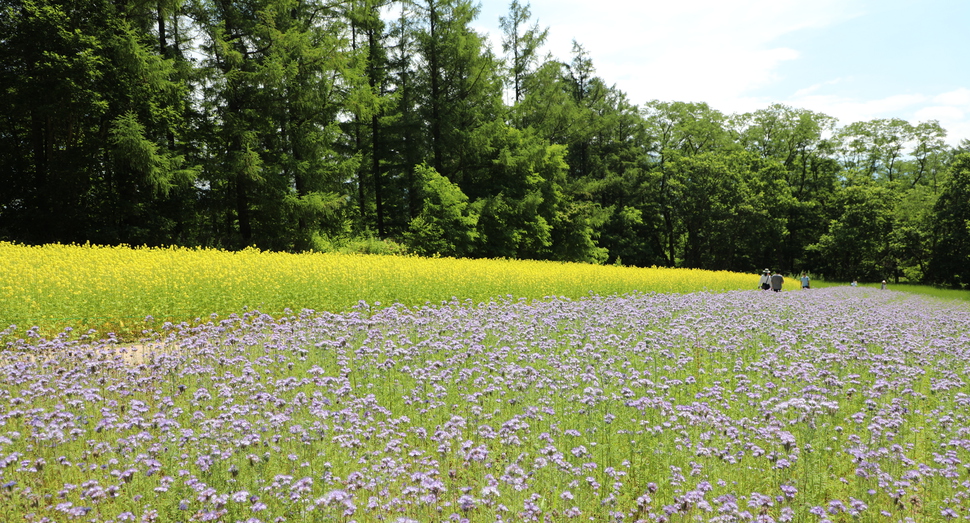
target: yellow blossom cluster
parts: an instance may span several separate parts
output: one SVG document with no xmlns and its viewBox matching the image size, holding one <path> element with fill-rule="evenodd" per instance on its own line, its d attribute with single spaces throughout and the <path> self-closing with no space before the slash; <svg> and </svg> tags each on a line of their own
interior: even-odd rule
<svg viewBox="0 0 970 523">
<path fill-rule="evenodd" d="M 59 244 L 31 246 L 0 242 L 0 331 L 12 324 L 20 330 L 36 326 L 47 336 L 68 328 L 133 335 L 164 322 L 207 321 L 212 314 L 221 316 L 253 309 L 275 316 L 307 309 L 344 312 L 363 302 L 371 306 L 437 304 L 455 299 L 477 303 L 500 297 L 539 299 L 555 296 L 576 299 L 591 295 L 608 295 L 641 292 L 682 293 L 755 288 L 758 276 L 731 272 L 665 268 L 641 268 L 538 261 L 461 259 L 319 253 L 292 254 L 248 249 L 240 251 L 182 247 L 142 248 Z"/>
</svg>

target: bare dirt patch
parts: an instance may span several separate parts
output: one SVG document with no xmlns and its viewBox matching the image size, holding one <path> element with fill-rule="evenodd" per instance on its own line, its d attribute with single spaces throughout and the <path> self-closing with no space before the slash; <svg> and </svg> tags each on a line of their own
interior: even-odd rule
<svg viewBox="0 0 970 523">
<path fill-rule="evenodd" d="M 151 363 L 152 358 L 162 355 L 170 355 L 178 353 L 181 347 L 174 343 L 146 342 L 144 343 L 133 343 L 119 344 L 115 346 L 103 346 L 96 349 L 82 349 L 78 351 L 69 349 L 64 352 L 60 351 L 42 350 L 35 352 L 24 351 L 4 354 L 6 360 L 35 362 L 52 362 L 65 357 L 65 354 L 83 359 L 92 358 L 103 361 L 106 356 L 109 360 L 115 356 L 120 357 L 125 364 L 135 366 Z"/>
<path fill-rule="evenodd" d="M 173 354 L 177 352 L 179 348 L 174 344 L 150 343 L 138 343 L 136 344 L 130 344 L 120 345 L 116 348 L 115 353 L 120 356 L 127 363 L 131 365 L 140 365 L 149 362 L 153 356 L 165 354 Z"/>
</svg>

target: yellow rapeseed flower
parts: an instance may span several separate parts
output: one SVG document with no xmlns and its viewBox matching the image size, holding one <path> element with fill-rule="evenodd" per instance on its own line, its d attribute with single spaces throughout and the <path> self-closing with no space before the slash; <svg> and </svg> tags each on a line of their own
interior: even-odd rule
<svg viewBox="0 0 970 523">
<path fill-rule="evenodd" d="M 59 245 L 27 246 L 0 241 L 0 330 L 16 323 L 19 331 L 36 325 L 48 336 L 68 327 L 137 336 L 142 329 L 159 327 L 163 321 L 182 322 L 256 309 L 274 316 L 303 309 L 346 311 L 361 302 L 415 306 L 458 299 L 479 302 L 506 296 L 540 299 L 553 296 L 577 299 L 591 294 L 608 295 L 636 292 L 688 293 L 701 290 L 718 291 L 755 288 L 757 276 L 730 272 L 666 268 L 639 268 L 536 261 L 484 260 L 322 253 L 289 254 L 248 249 L 236 252 L 201 248 L 133 248 L 125 246 Z"/>
</svg>

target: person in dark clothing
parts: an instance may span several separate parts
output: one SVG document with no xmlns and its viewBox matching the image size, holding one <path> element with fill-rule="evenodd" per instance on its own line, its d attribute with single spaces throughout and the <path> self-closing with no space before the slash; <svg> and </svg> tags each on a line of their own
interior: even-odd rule
<svg viewBox="0 0 970 523">
<path fill-rule="evenodd" d="M 771 289 L 775 292 L 780 292 L 785 279 L 783 277 L 780 273 L 776 272 L 770 278 Z"/>
</svg>

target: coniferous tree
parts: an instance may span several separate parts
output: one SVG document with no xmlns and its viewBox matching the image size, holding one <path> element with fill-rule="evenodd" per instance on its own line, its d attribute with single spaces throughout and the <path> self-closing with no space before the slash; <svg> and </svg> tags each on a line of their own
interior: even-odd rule
<svg viewBox="0 0 970 523">
<path fill-rule="evenodd" d="M 512 106 L 516 105 L 524 99 L 527 88 L 527 79 L 538 64 L 540 49 L 548 37 L 548 28 L 540 29 L 537 22 L 531 26 L 527 25 L 531 17 L 531 11 L 528 4 L 522 5 L 517 0 L 513 0 L 510 5 L 508 15 L 500 17 L 500 26 L 502 30 L 502 48 L 506 56 L 508 76 L 506 80 L 512 91 Z"/>
<path fill-rule="evenodd" d="M 390 155 L 386 143 L 386 134 L 382 120 L 387 114 L 389 103 L 389 68 L 386 27 L 380 12 L 391 2 L 384 0 L 357 0 L 351 4 L 348 14 L 351 24 L 353 47 L 358 60 L 364 63 L 363 68 L 366 78 L 369 103 L 353 105 L 354 119 L 351 132 L 354 137 L 354 149 L 361 157 L 358 173 L 357 194 L 359 214 L 356 227 L 362 231 L 374 229 L 379 238 L 385 238 L 387 234 L 384 205 L 385 193 L 385 158 Z"/>
<path fill-rule="evenodd" d="M 421 211 L 419 185 L 421 181 L 416 173 L 417 166 L 428 160 L 426 154 L 429 138 L 418 109 L 421 98 L 419 65 L 422 61 L 418 51 L 418 29 L 421 21 L 415 14 L 415 7 L 411 0 L 400 1 L 400 11 L 390 30 L 392 41 L 388 55 L 388 91 L 389 99 L 386 114 L 380 119 L 384 129 L 384 142 L 387 146 L 388 183 L 398 197 L 387 206 L 391 231 L 407 230 L 409 222 Z"/>
<path fill-rule="evenodd" d="M 195 3 L 194 15 L 207 40 L 203 49 L 208 57 L 203 93 L 208 160 L 205 189 L 222 219 L 213 224 L 230 246 L 258 245 L 267 248 L 300 250 L 308 247 L 316 233 L 339 234 L 346 228 L 345 181 L 356 169 L 357 160 L 351 152 L 336 149 L 345 139 L 339 121 L 347 105 L 371 103 L 368 97 L 360 94 L 361 81 L 360 64 L 353 62 L 345 16 L 327 3 L 284 0 L 249 0 L 245 2 Z"/>
<path fill-rule="evenodd" d="M 189 182 L 195 173 L 174 149 L 186 92 L 172 61 L 159 55 L 159 37 L 153 34 L 155 17 L 170 16 L 171 4 L 148 5 L 133 1 L 94 1 L 79 3 L 54 0 L 18 1 L 4 3 L 0 52 L 4 56 L 2 72 L 5 88 L 0 94 L 4 123 L 0 136 L 0 169 L 5 196 L 0 203 L 0 227 L 25 242 L 76 241 L 147 243 L 165 242 L 177 219 L 168 214 L 163 200 L 172 188 Z"/>
<path fill-rule="evenodd" d="M 488 123 L 504 118 L 501 100 L 502 81 L 499 75 L 498 63 L 482 35 L 476 32 L 470 25 L 478 15 L 479 9 L 467 0 L 425 0 L 417 5 L 416 13 L 422 24 L 416 28 L 416 47 L 423 61 L 414 80 L 417 112 L 426 126 L 428 145 L 427 158 L 436 171 L 463 187 L 464 181 L 483 165 L 485 149 L 480 145 L 489 139 L 482 135 Z"/>
</svg>

